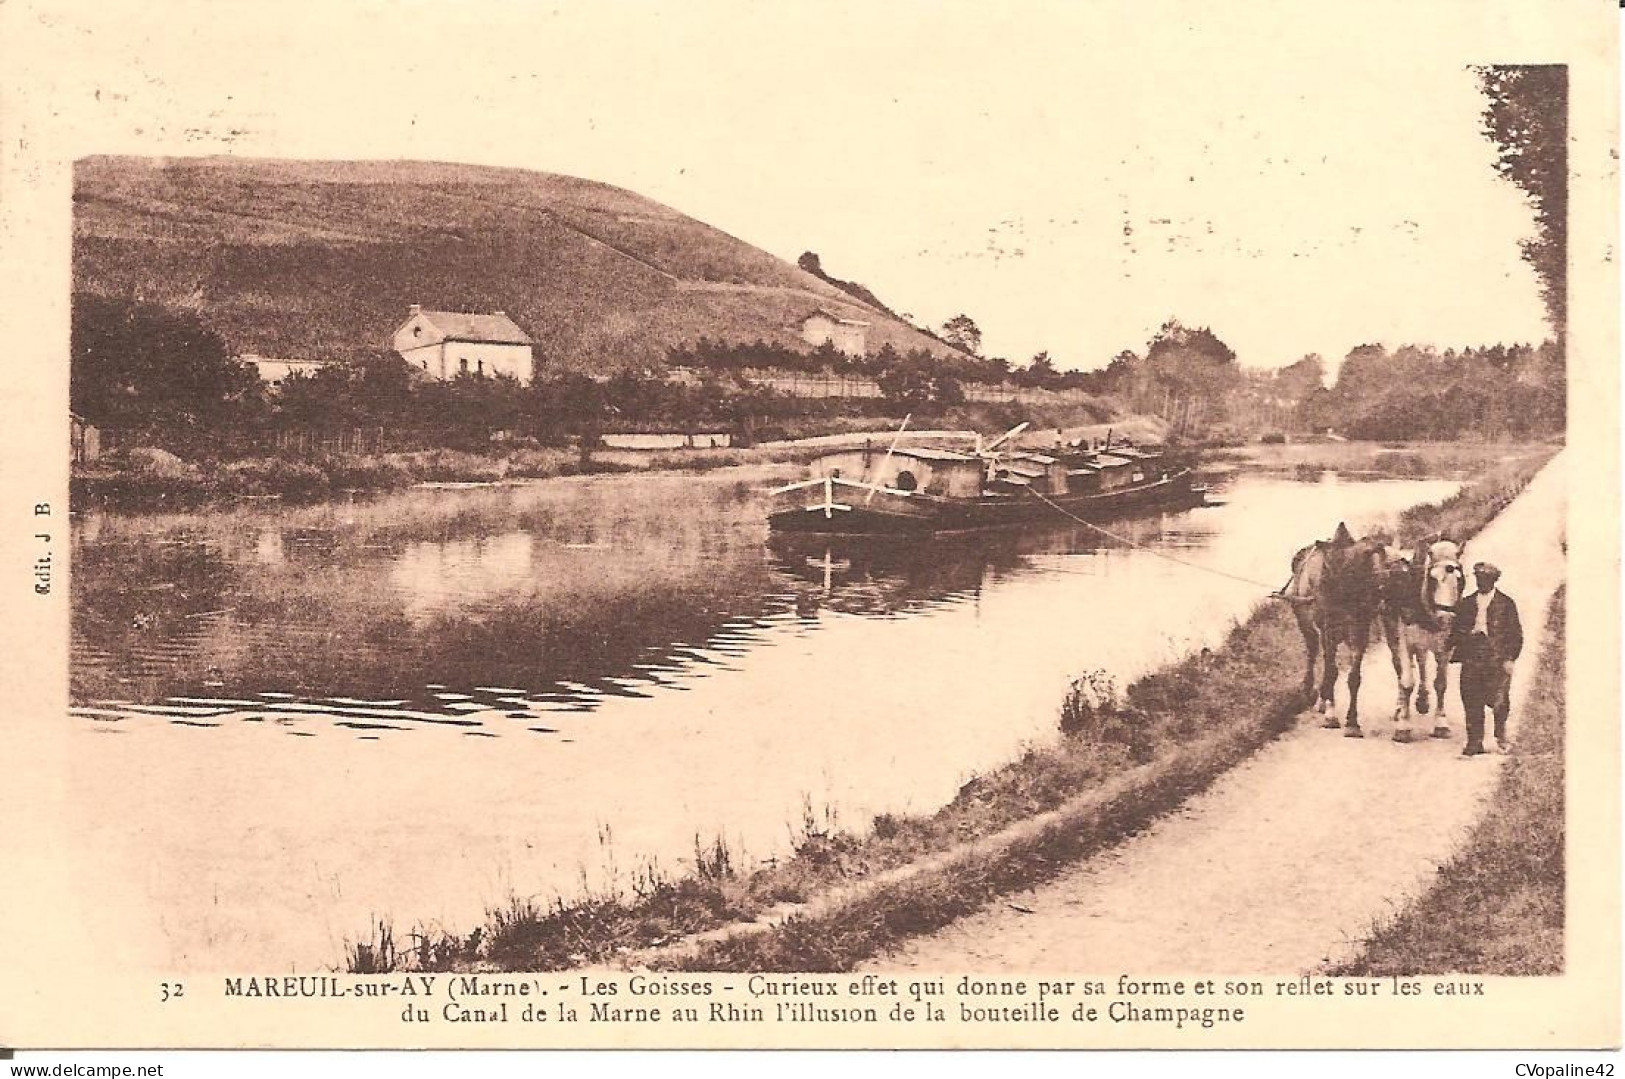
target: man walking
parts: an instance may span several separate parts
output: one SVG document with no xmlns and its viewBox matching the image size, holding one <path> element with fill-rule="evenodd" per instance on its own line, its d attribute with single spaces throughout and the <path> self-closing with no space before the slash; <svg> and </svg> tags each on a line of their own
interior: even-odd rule
<svg viewBox="0 0 1625 1079">
<path fill-rule="evenodd" d="M 1497 588 L 1501 572 L 1495 565 L 1482 561 L 1472 567 L 1478 592 L 1463 599 L 1456 609 L 1456 618 L 1450 640 L 1451 662 L 1460 663 L 1459 688 L 1466 719 L 1467 742 L 1462 755 L 1468 757 L 1484 754 L 1484 708 L 1491 708 L 1494 718 L 1494 733 L 1499 751 L 1506 752 L 1508 745 L 1506 730 L 1511 672 L 1524 642 L 1516 603 Z"/>
</svg>

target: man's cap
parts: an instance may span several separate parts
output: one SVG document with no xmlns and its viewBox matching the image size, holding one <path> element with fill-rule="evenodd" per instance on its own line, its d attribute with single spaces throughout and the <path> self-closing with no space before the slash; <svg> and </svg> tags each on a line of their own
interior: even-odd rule
<svg viewBox="0 0 1625 1079">
<path fill-rule="evenodd" d="M 1493 564 L 1488 562 L 1479 562 L 1474 564 L 1473 571 L 1475 575 L 1483 574 L 1498 579 L 1502 574 L 1501 570 Z"/>
</svg>

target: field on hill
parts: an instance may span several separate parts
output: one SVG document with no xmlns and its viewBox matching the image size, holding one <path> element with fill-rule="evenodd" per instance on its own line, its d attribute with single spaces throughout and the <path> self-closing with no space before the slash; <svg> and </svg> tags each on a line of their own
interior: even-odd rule
<svg viewBox="0 0 1625 1079">
<path fill-rule="evenodd" d="M 522 170 L 416 162 L 285 162 L 227 159 L 153 159 L 96 157 L 75 166 L 74 290 L 113 297 L 136 297 L 196 313 L 236 351 L 282 357 L 346 359 L 384 350 L 411 302 L 437 309 L 504 310 L 537 341 L 538 371 L 612 369 L 662 360 L 669 346 L 706 338 L 804 347 L 792 326 L 817 308 L 870 323 L 869 346 L 948 352 L 946 346 L 775 256 L 639 195 L 596 182 Z"/>
</svg>

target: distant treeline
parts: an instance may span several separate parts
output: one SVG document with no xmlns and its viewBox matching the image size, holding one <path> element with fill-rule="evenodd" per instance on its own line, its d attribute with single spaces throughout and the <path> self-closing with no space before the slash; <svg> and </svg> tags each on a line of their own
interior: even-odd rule
<svg viewBox="0 0 1625 1079">
<path fill-rule="evenodd" d="M 1562 346 L 1549 340 L 1539 345 L 1519 344 L 1444 350 L 1408 345 L 1392 349 L 1376 344 L 1360 345 L 1347 354 L 1331 387 L 1323 386 L 1324 366 L 1319 356 L 1309 356 L 1272 375 L 1250 380 L 1246 391 L 1254 401 L 1266 396 L 1278 408 L 1284 427 L 1300 430 L 1331 430 L 1352 438 L 1381 440 L 1540 437 L 1563 432 L 1566 425 L 1566 365 Z"/>
<path fill-rule="evenodd" d="M 1269 372 L 1241 368 L 1234 351 L 1207 327 L 1192 328 L 1169 319 L 1141 353 L 1122 351 L 1104 368 L 1082 374 L 1075 383 L 1088 392 L 1123 402 L 1131 412 L 1164 416 L 1174 435 L 1222 441 L 1244 440 L 1274 433 L 1332 432 L 1354 439 L 1390 440 L 1541 437 L 1563 431 L 1566 420 L 1566 372 L 1562 345 L 1552 342 L 1438 350 L 1430 346 L 1363 344 L 1348 352 L 1331 383 L 1321 356 L 1310 353 L 1287 367 Z"/>
</svg>

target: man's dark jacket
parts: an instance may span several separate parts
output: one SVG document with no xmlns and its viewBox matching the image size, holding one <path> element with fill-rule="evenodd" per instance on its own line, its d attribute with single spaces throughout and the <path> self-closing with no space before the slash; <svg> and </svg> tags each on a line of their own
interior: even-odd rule
<svg viewBox="0 0 1625 1079">
<path fill-rule="evenodd" d="M 1479 592 L 1463 599 L 1456 607 L 1456 618 L 1449 644 L 1454 661 L 1469 663 L 1503 662 L 1518 659 L 1523 645 L 1523 634 L 1516 605 L 1511 598 L 1497 591 L 1491 600 L 1487 615 L 1487 634 L 1481 637 L 1473 633 L 1478 617 Z"/>
</svg>

